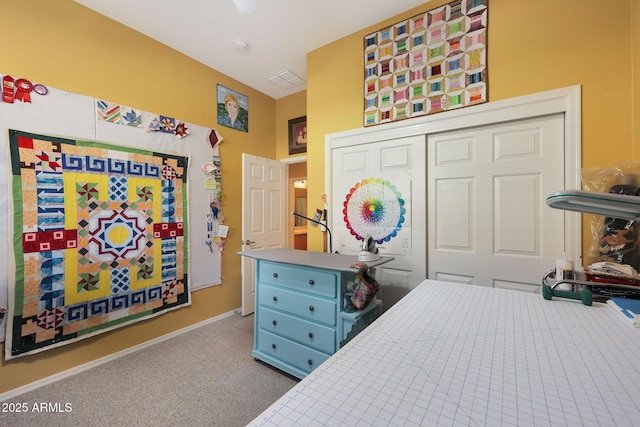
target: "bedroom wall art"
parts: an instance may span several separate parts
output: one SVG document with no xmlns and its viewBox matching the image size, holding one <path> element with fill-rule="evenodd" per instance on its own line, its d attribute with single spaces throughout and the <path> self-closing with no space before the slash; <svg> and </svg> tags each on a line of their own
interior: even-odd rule
<svg viewBox="0 0 640 427">
<path fill-rule="evenodd" d="M 487 60 L 488 0 L 456 0 L 440 7 L 420 14 L 370 34 L 364 37 L 364 127 L 437 113 L 487 102 Z"/>
<path fill-rule="evenodd" d="M 6 265 L 16 265 L 15 247 L 22 239 L 15 240 L 17 223 L 14 219 L 13 203 L 15 192 L 12 173 L 15 168 L 10 153 L 10 129 L 37 136 L 44 141 L 67 140 L 84 143 L 99 141 L 100 150 L 109 150 L 110 158 L 121 160 L 134 156 L 140 165 L 156 165 L 162 157 L 176 169 L 176 176 L 181 174 L 173 163 L 173 159 L 184 158 L 197 162 L 185 169 L 186 177 L 182 187 L 189 186 L 184 194 L 188 197 L 189 211 L 184 213 L 184 250 L 189 252 L 184 268 L 187 282 L 186 291 L 191 292 L 222 284 L 222 248 L 227 236 L 222 234 L 224 201 L 222 197 L 219 146 L 223 138 L 219 131 L 183 121 L 169 116 L 140 110 L 115 103 L 50 87 L 36 91 L 45 87 L 39 83 L 33 86 L 30 101 L 0 102 L 0 146 L 5 147 L 5 152 L 0 157 L 0 205 L 4 210 L 0 215 L 0 265 L 5 266 L 0 271 L 0 341 L 5 341 L 5 358 L 18 357 L 40 350 L 23 348 L 21 353 L 12 356 L 9 343 L 13 335 L 22 337 L 22 331 L 13 331 L 23 321 L 12 315 L 22 316 L 22 312 L 9 313 L 9 292 L 15 293 L 16 279 L 25 272 L 9 272 Z M 96 237 L 95 245 L 127 245 L 125 227 L 110 227 L 114 234 L 106 233 Z M 55 181 L 42 192 L 42 201 L 53 202 L 57 197 L 64 201 L 63 192 L 54 193 Z M 61 287 L 48 278 L 42 281 L 43 296 L 52 289 L 45 299 L 54 295 L 53 289 Z M 66 273 L 64 266 L 52 259 L 45 267 Z M 217 202 L 215 212 L 217 218 L 209 219 L 213 212 L 210 199 L 215 195 Z M 40 348 L 47 349 L 74 341 L 66 339 Z M 213 174 L 203 170 L 203 162 L 215 164 Z M 120 313 L 110 311 L 109 315 L 115 324 Z M 161 257 L 152 260 L 159 265 L 169 260 Z M 59 221 L 55 212 L 49 211 L 51 221 Z M 119 179 L 112 184 L 123 188 L 123 181 Z M 10 329 L 6 329 L 10 315 L 13 319 Z M 129 199 L 124 206 L 138 202 Z M 38 339 L 45 339 L 45 335 L 38 332 Z M 128 220 L 120 218 L 124 223 L 137 224 Z M 64 277 L 65 286 L 72 279 Z M 102 330 L 97 328 L 95 333 L 107 330 L 111 325 Z M 120 327 L 128 321 L 120 319 Z M 53 150 L 54 158 L 61 153 Z M 158 314 L 169 311 L 157 309 Z M 145 317 L 139 312 L 137 320 Z M 87 330 L 84 338 L 93 333 Z M 130 173 L 137 172 L 137 165 Z M 128 179 L 123 173 L 119 178 Z"/>
<path fill-rule="evenodd" d="M 9 258 L 10 277 L 15 277 L 14 285 L 9 287 L 9 307 L 6 346 L 6 358 L 28 354 L 70 342 L 190 304 L 188 284 L 187 183 L 188 156 L 75 139 L 70 139 L 9 130 L 9 147 L 12 185 L 10 225 L 13 258 Z"/>
<path fill-rule="evenodd" d="M 218 84 L 217 87 L 217 124 L 245 132 L 249 132 L 249 116 L 248 97 L 222 85 Z"/>
</svg>

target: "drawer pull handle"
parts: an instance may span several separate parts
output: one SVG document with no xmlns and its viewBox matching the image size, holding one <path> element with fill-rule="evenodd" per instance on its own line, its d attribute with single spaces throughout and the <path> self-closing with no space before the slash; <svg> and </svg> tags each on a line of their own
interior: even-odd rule
<svg viewBox="0 0 640 427">
<path fill-rule="evenodd" d="M 272 344 L 272 349 L 274 349 L 275 351 L 276 347 L 276 344 L 274 344 L 276 343 Z"/>
<path fill-rule="evenodd" d="M 314 311 L 314 307 L 313 306 L 309 306 L 309 311 L 313 312 Z"/>
<path fill-rule="evenodd" d="M 278 276 L 278 274 L 277 273 L 273 273 L 273 278 L 277 278 Z"/>
<path fill-rule="evenodd" d="M 307 360 L 308 365 L 311 365 L 309 366 L 313 365 L 313 361 L 310 359 Z"/>
<path fill-rule="evenodd" d="M 277 296 L 273 296 L 273 298 L 272 298 L 274 302 L 277 302 L 278 300 Z"/>
<path fill-rule="evenodd" d="M 273 320 L 272 323 L 275 327 L 277 325 L 277 321 L 275 320 Z"/>
<path fill-rule="evenodd" d="M 308 335 L 309 338 L 312 339 L 313 339 L 313 335 L 314 336 L 312 332 L 309 332 Z"/>
<path fill-rule="evenodd" d="M 313 286 L 315 283 L 313 279 L 312 279 L 308 281 L 309 285 Z"/>
</svg>

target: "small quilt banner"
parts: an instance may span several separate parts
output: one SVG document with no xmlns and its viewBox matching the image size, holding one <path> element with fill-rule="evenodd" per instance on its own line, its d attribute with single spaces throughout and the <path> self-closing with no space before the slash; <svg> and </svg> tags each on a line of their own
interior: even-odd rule
<svg viewBox="0 0 640 427">
<path fill-rule="evenodd" d="M 437 8 L 420 14 L 368 35 L 364 37 L 364 127 L 436 113 L 487 102 L 487 26 L 488 0 L 456 0 Z"/>
<path fill-rule="evenodd" d="M 31 354 L 69 343 L 191 304 L 188 283 L 187 186 L 188 157 L 97 142 L 67 139 L 9 130 L 9 152 L 11 165 L 9 231 L 11 237 L 9 267 L 9 307 L 5 359 Z"/>
</svg>

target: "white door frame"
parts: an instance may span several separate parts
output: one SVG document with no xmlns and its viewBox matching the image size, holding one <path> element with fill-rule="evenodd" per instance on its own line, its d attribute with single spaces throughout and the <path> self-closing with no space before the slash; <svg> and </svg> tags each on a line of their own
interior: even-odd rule
<svg viewBox="0 0 640 427">
<path fill-rule="evenodd" d="M 333 206 L 332 183 L 332 149 L 423 134 L 430 134 L 498 123 L 560 113 L 564 114 L 564 127 L 565 137 L 564 146 L 565 166 L 564 189 L 581 189 L 579 173 L 581 166 L 581 87 L 576 85 L 568 87 L 497 101 L 407 120 L 381 125 L 328 134 L 325 137 L 325 188 L 328 206 Z M 565 234 L 564 251 L 569 259 L 579 259 L 582 254 L 582 225 L 580 213 L 565 211 Z M 333 227 L 331 216 L 328 222 L 329 229 Z"/>
<path fill-rule="evenodd" d="M 298 156 L 283 158 L 278 161 L 287 165 L 287 194 L 285 202 L 285 207 L 288 208 L 289 198 L 290 198 L 289 191 L 292 186 L 291 183 L 292 180 L 289 176 L 289 171 L 288 166 L 292 164 L 303 163 L 307 163 L 307 155 L 302 155 Z M 286 233 L 286 237 L 287 247 L 293 248 L 294 246 L 292 243 L 294 237 L 292 236 L 293 232 L 293 224 L 291 216 L 289 216 L 287 222 Z"/>
</svg>

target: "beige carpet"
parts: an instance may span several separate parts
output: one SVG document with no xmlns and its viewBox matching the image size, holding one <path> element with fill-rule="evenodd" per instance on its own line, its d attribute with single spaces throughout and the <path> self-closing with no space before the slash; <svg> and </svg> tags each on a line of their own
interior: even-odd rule
<svg viewBox="0 0 640 427">
<path fill-rule="evenodd" d="M 16 427 L 103 426 L 244 426 L 296 384 L 298 380 L 254 359 L 251 354 L 253 343 L 253 316 L 233 315 L 97 367 L 0 403 L 0 410 L 6 410 L 19 404 L 28 408 L 27 413 L 15 413 L 0 411 L 0 425 Z M 36 412 L 34 406 L 40 408 L 41 403 L 52 412 Z"/>
</svg>

